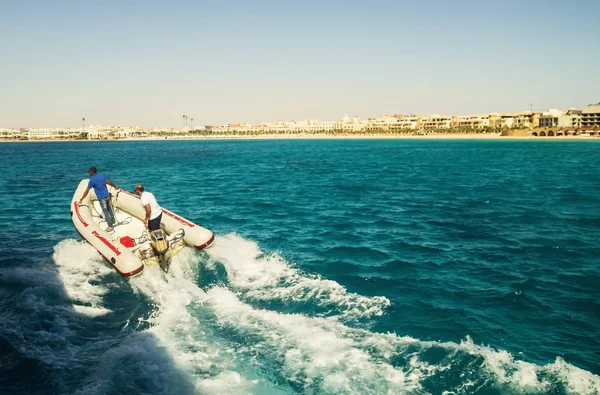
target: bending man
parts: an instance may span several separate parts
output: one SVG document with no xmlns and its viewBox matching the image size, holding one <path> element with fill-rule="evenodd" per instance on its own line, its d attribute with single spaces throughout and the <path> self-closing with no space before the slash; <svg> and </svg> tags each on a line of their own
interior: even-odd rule
<svg viewBox="0 0 600 395">
<path fill-rule="evenodd" d="M 118 188 L 109 180 L 108 180 L 104 174 L 98 173 L 96 167 L 90 167 L 88 171 L 90 178 L 87 188 L 78 203 L 81 204 L 82 200 L 86 197 L 92 187 L 93 188 L 101 207 L 105 219 L 108 225 L 107 231 L 111 231 L 115 225 L 115 215 L 110 201 L 110 197 L 107 186 L 107 184 L 118 190 Z"/>
<path fill-rule="evenodd" d="M 162 217 L 162 208 L 158 204 L 153 194 L 144 190 L 144 186 L 142 184 L 138 184 L 135 188 L 135 192 L 140 196 L 142 205 L 145 209 L 145 213 L 144 223 L 150 232 L 154 230 L 160 229 L 160 225 Z"/>
</svg>

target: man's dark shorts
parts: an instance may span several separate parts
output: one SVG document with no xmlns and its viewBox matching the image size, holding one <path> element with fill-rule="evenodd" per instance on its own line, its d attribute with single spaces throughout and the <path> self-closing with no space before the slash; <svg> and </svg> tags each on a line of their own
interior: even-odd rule
<svg viewBox="0 0 600 395">
<path fill-rule="evenodd" d="M 162 212 L 159 216 L 154 219 L 149 220 L 148 223 L 148 228 L 150 232 L 160 229 L 160 225 L 162 217 Z"/>
</svg>

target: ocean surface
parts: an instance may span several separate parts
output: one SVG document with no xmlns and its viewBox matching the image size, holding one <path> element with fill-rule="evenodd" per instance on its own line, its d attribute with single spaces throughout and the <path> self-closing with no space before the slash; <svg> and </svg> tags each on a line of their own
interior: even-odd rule
<svg viewBox="0 0 600 395">
<path fill-rule="evenodd" d="M 205 141 L 0 143 L 0 394 L 503 394 L 600 394 L 600 141 L 319 140 Z M 159 204 L 216 232 L 215 245 L 203 252 L 187 248 L 175 257 L 168 275 L 151 266 L 139 277 L 125 280 L 77 235 L 70 220 L 69 199 L 92 165 L 120 187 L 131 191 L 138 182 L 155 194 Z"/>
</svg>

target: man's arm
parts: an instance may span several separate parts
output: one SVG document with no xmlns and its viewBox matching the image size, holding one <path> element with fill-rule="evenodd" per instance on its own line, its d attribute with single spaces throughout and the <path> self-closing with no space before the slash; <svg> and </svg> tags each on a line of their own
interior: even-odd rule
<svg viewBox="0 0 600 395">
<path fill-rule="evenodd" d="M 120 189 L 108 179 L 106 179 L 106 184 L 111 186 L 117 190 Z"/>
<path fill-rule="evenodd" d="M 145 208 L 146 214 L 145 218 L 143 222 L 147 229 L 147 225 L 150 217 L 151 212 L 151 208 L 149 204 L 148 204 L 144 206 Z"/>
<path fill-rule="evenodd" d="M 82 197 L 80 199 L 78 203 L 79 205 L 81 204 L 83 199 L 88 195 L 90 188 L 87 188 L 84 193 Z"/>
</svg>

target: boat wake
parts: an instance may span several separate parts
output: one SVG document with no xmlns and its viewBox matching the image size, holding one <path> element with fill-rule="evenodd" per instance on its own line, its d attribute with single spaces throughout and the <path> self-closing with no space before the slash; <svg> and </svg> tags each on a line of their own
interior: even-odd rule
<svg viewBox="0 0 600 395">
<path fill-rule="evenodd" d="M 67 293 L 76 312 L 95 320 L 124 316 L 122 302 L 111 299 L 111 294 L 121 287 L 131 287 L 136 300 L 132 305 L 148 307 L 143 313 L 131 308 L 120 322 L 120 335 L 96 356 L 100 367 L 80 392 L 109 392 L 117 388 L 131 388 L 135 393 L 137 383 L 144 382 L 144 393 L 159 393 L 439 393 L 442 387 L 447 395 L 490 390 L 501 393 L 565 393 L 592 394 L 600 392 L 600 377 L 570 364 L 558 357 L 553 363 L 541 366 L 518 359 L 506 351 L 478 345 L 468 337 L 460 343 L 425 341 L 392 333 L 376 333 L 367 325 L 384 315 L 391 302 L 384 297 L 366 297 L 349 292 L 340 284 L 302 271 L 275 254 L 263 253 L 256 243 L 234 234 L 218 237 L 206 254 L 186 249 L 173 259 L 170 272 L 166 275 L 156 267 L 148 267 L 142 276 L 125 282 L 104 263 L 90 246 L 68 239 L 56 245 L 54 258 Z M 226 273 L 215 285 L 201 285 L 200 277 L 208 272 L 219 278 L 219 273 Z M 115 365 L 123 368 L 115 373 Z"/>
<path fill-rule="evenodd" d="M 349 292 L 337 282 L 324 279 L 316 275 L 309 274 L 293 267 L 277 253 L 264 254 L 255 242 L 246 240 L 235 234 L 230 234 L 223 237 L 208 250 L 210 256 L 209 265 L 222 264 L 226 269 L 228 281 L 232 289 L 243 295 L 244 300 L 255 302 L 272 302 L 276 305 L 283 305 L 300 311 L 305 310 L 312 316 L 327 317 L 346 322 L 361 321 L 368 324 L 368 319 L 383 315 L 390 302 L 387 298 L 379 296 L 375 297 L 366 297 Z"/>
</svg>

